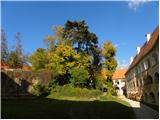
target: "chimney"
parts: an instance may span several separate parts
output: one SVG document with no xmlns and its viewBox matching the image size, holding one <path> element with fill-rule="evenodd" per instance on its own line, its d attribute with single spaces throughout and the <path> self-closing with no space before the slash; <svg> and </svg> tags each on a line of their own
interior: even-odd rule
<svg viewBox="0 0 160 120">
<path fill-rule="evenodd" d="M 148 43 L 149 39 L 150 41 L 151 35 L 150 33 L 146 33 L 146 35 L 145 35 Z"/>
<path fill-rule="evenodd" d="M 133 61 L 133 57 L 130 57 L 130 65 Z"/>
<path fill-rule="evenodd" d="M 137 54 L 141 53 L 140 52 L 140 48 L 141 47 L 137 46 Z"/>
</svg>

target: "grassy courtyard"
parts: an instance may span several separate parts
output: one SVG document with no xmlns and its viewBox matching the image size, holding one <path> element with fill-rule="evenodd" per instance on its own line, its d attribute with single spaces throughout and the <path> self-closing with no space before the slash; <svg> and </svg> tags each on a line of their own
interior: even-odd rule
<svg viewBox="0 0 160 120">
<path fill-rule="evenodd" d="M 40 118 L 38 119 L 47 118 L 71 118 L 69 119 L 76 118 L 89 118 L 87 119 L 93 118 L 100 118 L 98 119 L 109 118 L 134 118 L 134 115 L 132 109 L 129 104 L 116 98 L 104 96 L 100 96 L 99 100 L 88 100 L 82 99 L 84 100 L 73 98 L 66 98 L 65 100 L 59 99 L 44 98 L 26 99 L 14 99 L 2 100 L 2 118 Z"/>
</svg>

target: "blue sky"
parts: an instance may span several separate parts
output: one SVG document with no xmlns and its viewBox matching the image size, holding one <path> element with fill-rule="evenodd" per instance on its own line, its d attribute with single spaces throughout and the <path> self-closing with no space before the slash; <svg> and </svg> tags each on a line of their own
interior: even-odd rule
<svg viewBox="0 0 160 120">
<path fill-rule="evenodd" d="M 108 40 L 112 41 L 117 48 L 117 52 L 116 57 L 119 63 L 119 67 L 125 67 L 129 64 L 129 60 L 131 56 L 135 56 L 136 52 L 136 46 L 142 46 L 146 40 L 145 36 L 146 32 L 153 32 L 153 31 L 159 23 L 159 18 L 158 14 L 159 8 L 158 2 L 149 2 L 145 1 L 135 1 L 113 2 L 109 2 L 105 1 L 101 2 L 88 2 L 84 1 L 78 2 L 77 1 L 73 2 L 56 2 L 52 1 L 44 2 L 45 1 L 37 2 L 30 1 L 24 2 L 2 2 L 1 7 L 1 17 L 2 15 L 1 22 L 2 22 L 1 27 L 4 29 L 10 49 L 14 45 L 15 41 L 15 36 L 16 32 L 20 32 L 21 34 L 22 45 L 25 53 L 31 53 L 40 47 L 45 47 L 43 40 L 46 35 L 51 35 L 52 33 L 51 27 L 58 25 L 64 25 L 67 20 L 85 20 L 88 26 L 90 31 L 95 33 L 99 40 L 99 44 L 101 47 L 104 41 Z"/>
</svg>

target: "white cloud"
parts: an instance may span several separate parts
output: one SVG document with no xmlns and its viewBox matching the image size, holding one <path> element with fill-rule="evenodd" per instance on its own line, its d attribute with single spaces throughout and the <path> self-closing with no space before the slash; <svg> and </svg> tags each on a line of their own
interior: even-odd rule
<svg viewBox="0 0 160 120">
<path fill-rule="evenodd" d="M 118 68 L 117 66 L 118 69 L 127 68 L 129 67 L 129 63 L 125 60 L 120 60 L 122 61 L 118 61 Z"/>
<path fill-rule="evenodd" d="M 127 44 L 125 43 L 117 43 L 113 45 L 115 46 L 113 47 L 117 47 L 116 48 L 121 46 L 125 46 Z"/>
<path fill-rule="evenodd" d="M 117 48 L 119 45 L 120 44 L 117 44 L 113 45 Z"/>
<path fill-rule="evenodd" d="M 136 11 L 138 7 L 149 1 L 150 0 L 129 0 L 128 3 L 129 8 L 134 10 L 135 11 Z"/>
</svg>

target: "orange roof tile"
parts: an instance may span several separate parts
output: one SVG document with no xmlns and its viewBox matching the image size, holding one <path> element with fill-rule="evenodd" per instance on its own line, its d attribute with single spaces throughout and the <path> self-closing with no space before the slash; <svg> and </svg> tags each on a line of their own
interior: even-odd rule
<svg viewBox="0 0 160 120">
<path fill-rule="evenodd" d="M 22 70 L 31 70 L 31 67 L 27 65 L 23 65 Z"/>
<path fill-rule="evenodd" d="M 1 62 L 1 66 L 9 66 L 7 63 Z"/>
<path fill-rule="evenodd" d="M 117 69 L 114 73 L 112 77 L 112 79 L 116 79 L 125 78 L 125 74 L 127 70 L 128 69 Z"/>
<path fill-rule="evenodd" d="M 138 63 L 146 54 L 150 52 L 153 47 L 154 47 L 158 40 L 159 36 L 159 24 L 152 34 L 150 39 L 147 44 L 147 42 L 145 42 L 145 44 L 141 47 L 140 52 L 140 53 L 134 57 L 133 61 L 129 67 L 126 73 L 128 73 L 134 66 L 138 64 Z"/>
</svg>

